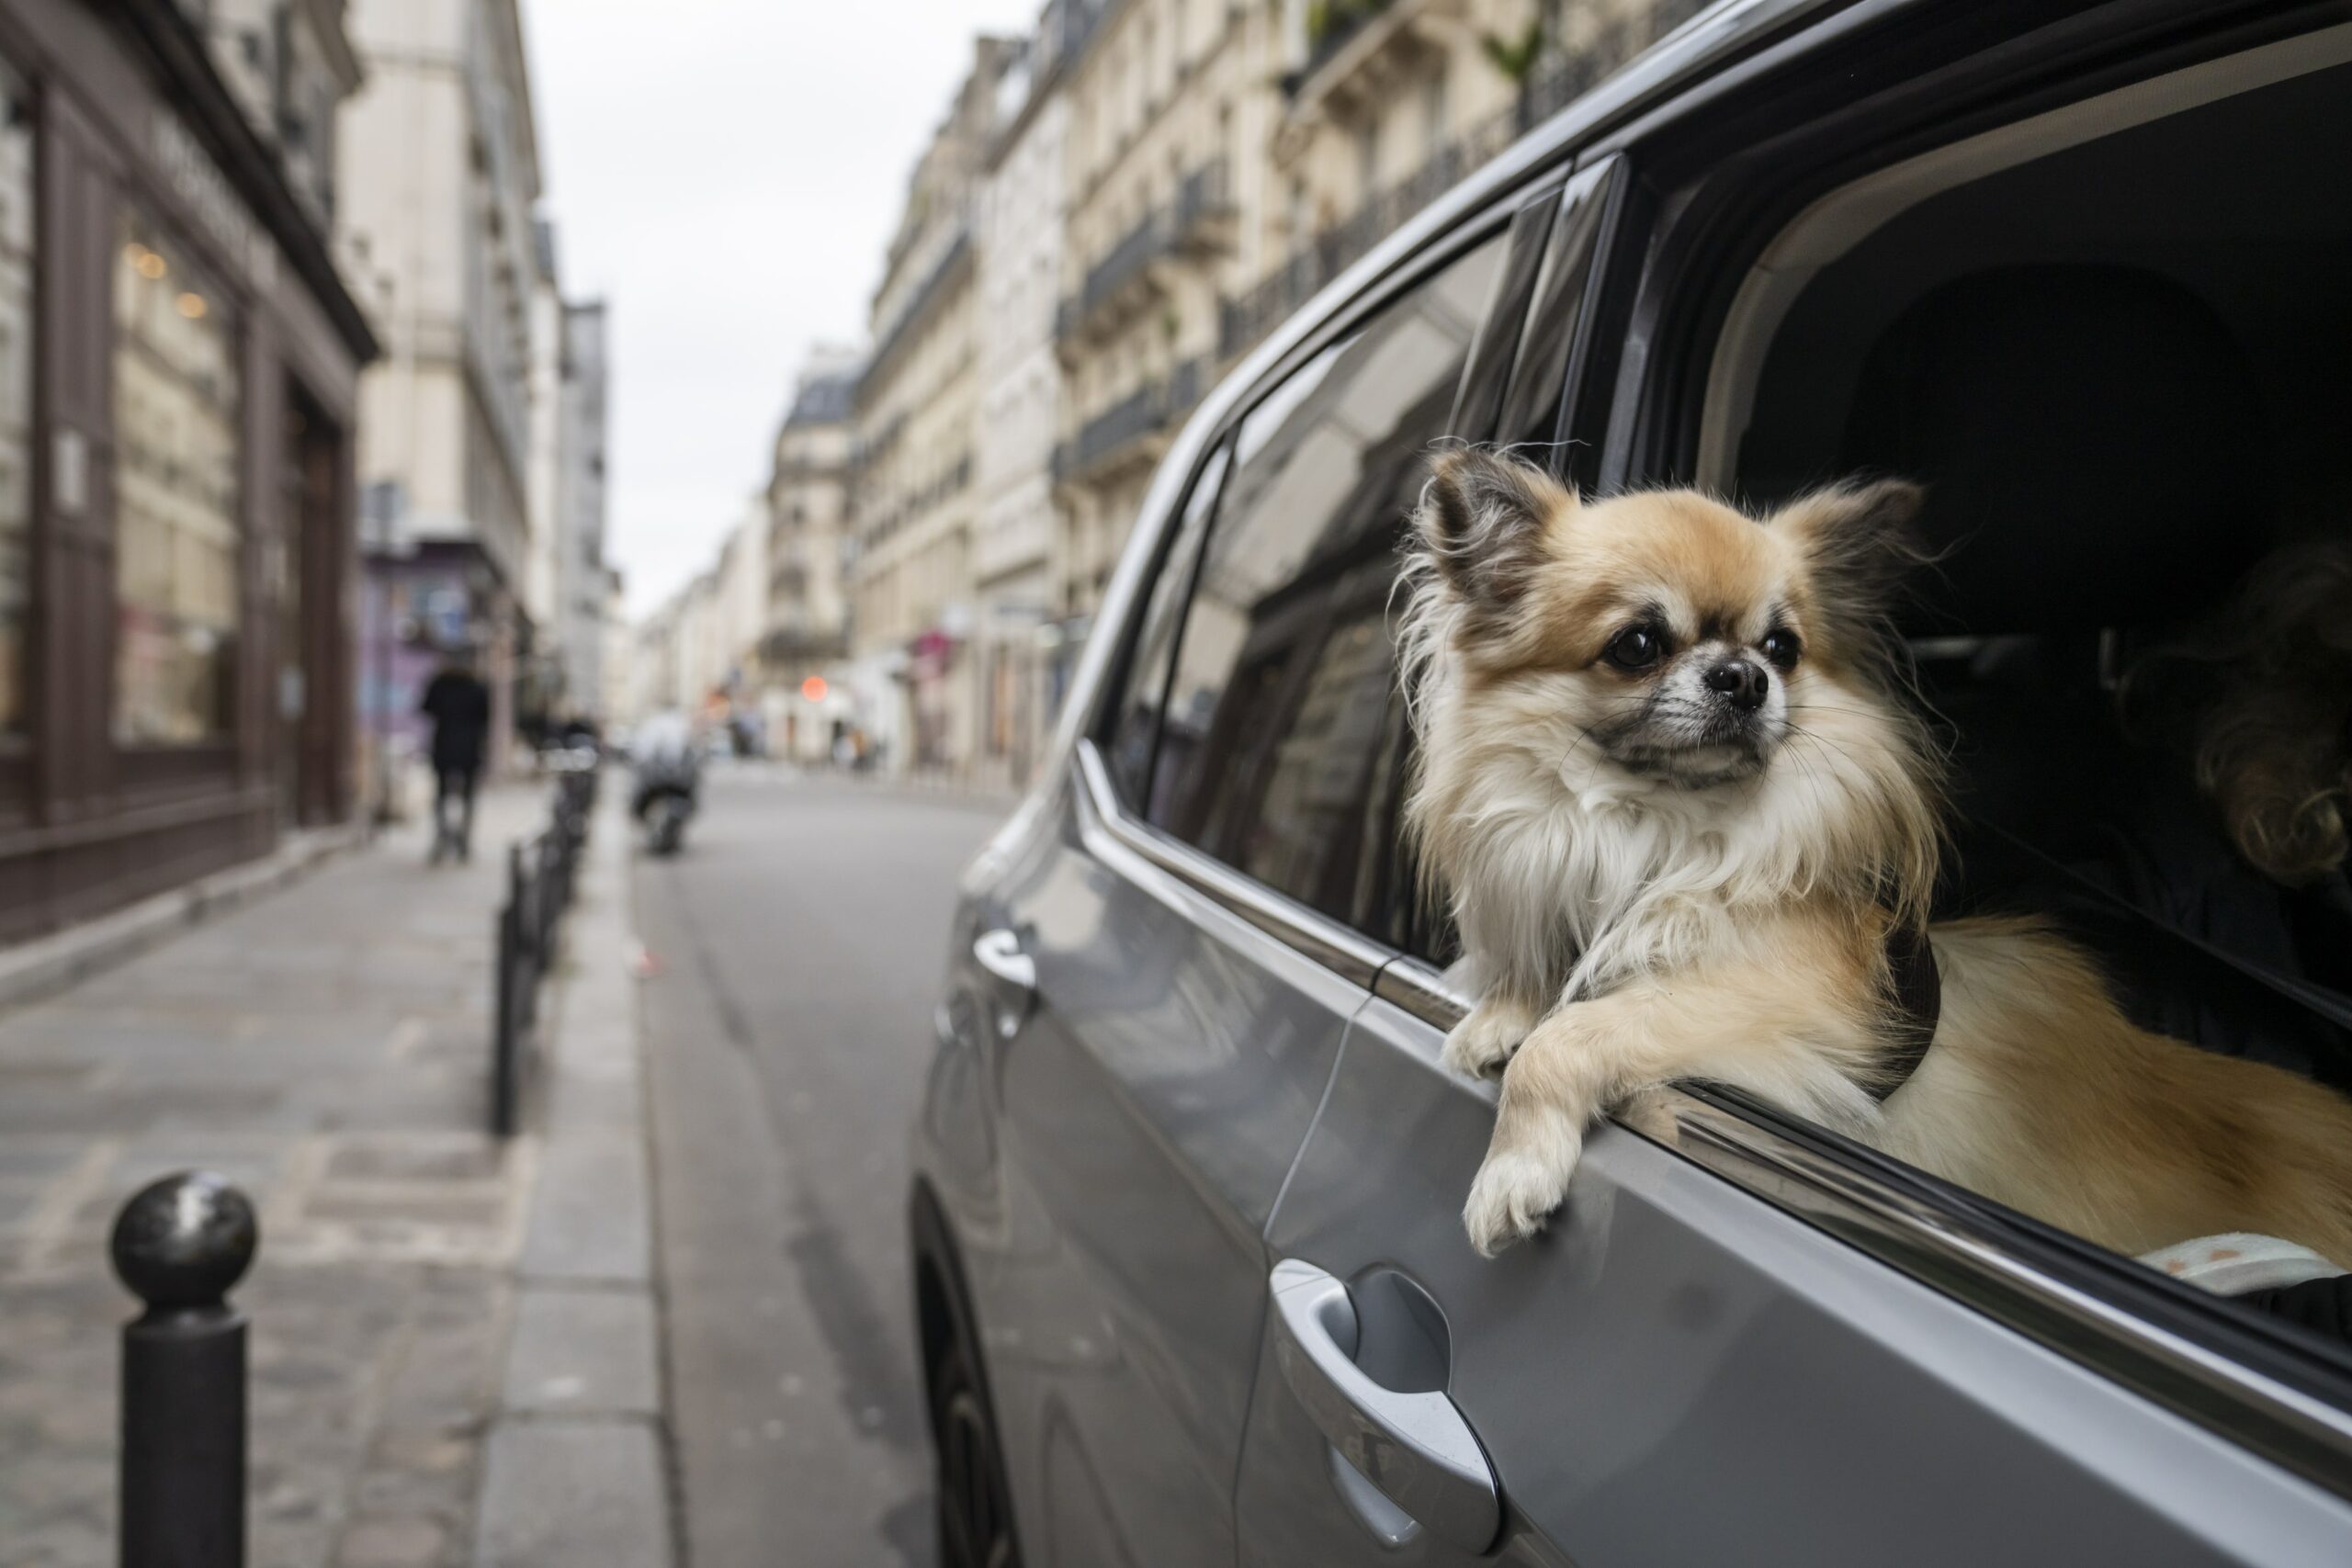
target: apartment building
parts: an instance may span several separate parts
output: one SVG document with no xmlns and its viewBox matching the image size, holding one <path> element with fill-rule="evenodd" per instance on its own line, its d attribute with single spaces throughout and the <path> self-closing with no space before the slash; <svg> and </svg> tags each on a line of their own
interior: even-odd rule
<svg viewBox="0 0 2352 1568">
<path fill-rule="evenodd" d="M 607 415 L 609 370 L 607 308 L 602 300 L 563 300 L 560 316 L 556 530 L 551 619 L 542 640 L 557 662 L 556 716 L 599 717 L 604 714 L 605 619 L 609 610 L 609 570 L 605 563 Z"/>
<path fill-rule="evenodd" d="M 503 764 L 526 683 L 533 629 L 525 607 L 528 572 L 531 301 L 538 267 L 532 216 L 541 186 L 531 97 L 516 0 L 353 0 L 349 28 L 368 79 L 345 109 L 336 149 L 343 198 L 335 212 L 339 255 L 349 273 L 369 280 L 386 338 L 386 354 L 363 384 L 359 462 L 362 481 L 386 497 L 387 531 L 369 554 L 387 607 L 377 632 L 390 646 L 367 650 L 379 711 L 370 717 L 412 749 L 420 741 L 414 698 L 439 661 L 453 650 L 471 649 L 493 691 L 492 768 Z"/>
<path fill-rule="evenodd" d="M 849 651 L 849 605 L 846 572 L 848 496 L 857 361 L 854 352 L 814 350 L 797 382 L 790 406 L 775 434 L 770 478 L 766 491 L 768 594 L 759 662 L 764 688 L 762 702 L 769 748 L 775 754 L 814 761 L 830 755 L 834 725 L 852 723 L 844 694 L 836 695 L 825 672 Z"/>
<path fill-rule="evenodd" d="M 979 395 L 974 217 L 1000 80 L 1020 51 L 1013 41 L 984 37 L 976 41 L 973 64 L 916 167 L 871 313 L 872 349 L 855 397 L 857 491 L 854 583 L 856 687 L 888 767 L 961 767 L 972 757 L 977 684 L 969 647 L 974 623 L 972 558 Z"/>
<path fill-rule="evenodd" d="M 1061 286 L 1068 107 L 1060 85 L 1067 30 L 1082 12 L 1057 4 L 1001 78 L 978 203 L 979 434 L 976 464 L 978 517 L 973 557 L 978 698 L 977 772 L 995 784 L 1025 783 L 1057 694 L 1046 688 L 1046 654 L 1061 636 L 1055 620 L 1052 565 L 1059 537 L 1052 470 L 1060 412 L 1061 373 L 1056 355 L 1055 326 Z"/>
<path fill-rule="evenodd" d="M 1228 362 L 1246 351 L 1349 265 L 1539 121 L 1566 104 L 1707 5 L 1708 0 L 1285 0 L 1281 107 L 1264 152 L 1275 193 L 1268 210 L 1272 264 L 1225 306 L 1219 353 Z"/>
<path fill-rule="evenodd" d="M 1066 671 L 1074 659 L 1167 436 L 1211 383 L 1219 365 L 1222 303 L 1265 270 L 1269 255 L 1269 167 L 1262 154 L 1279 117 L 1285 13 L 1279 6 L 1228 6 L 1222 0 L 1115 0 L 1084 20 L 1062 78 L 1068 107 L 1063 285 L 1055 333 L 1064 379 L 1062 433 L 1054 465 L 1061 517 L 1054 566 L 1057 670 Z"/>
</svg>

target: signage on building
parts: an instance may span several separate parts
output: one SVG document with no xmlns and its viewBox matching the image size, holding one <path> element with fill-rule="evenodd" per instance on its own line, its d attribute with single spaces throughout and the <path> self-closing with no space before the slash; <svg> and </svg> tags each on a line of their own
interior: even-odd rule
<svg viewBox="0 0 2352 1568">
<path fill-rule="evenodd" d="M 150 118 L 151 152 L 163 180 L 214 241 L 249 277 L 256 290 L 266 291 L 274 285 L 277 250 L 217 164 L 175 116 L 158 107 Z"/>
</svg>

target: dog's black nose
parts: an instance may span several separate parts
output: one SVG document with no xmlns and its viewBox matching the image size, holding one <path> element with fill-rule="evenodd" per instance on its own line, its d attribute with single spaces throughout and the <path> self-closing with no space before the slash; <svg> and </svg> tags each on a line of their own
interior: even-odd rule
<svg viewBox="0 0 2352 1568">
<path fill-rule="evenodd" d="M 1745 712 L 1753 712 L 1764 703 L 1770 688 L 1770 678 L 1762 667 L 1747 659 L 1732 659 L 1709 669 L 1703 678 L 1706 687 L 1724 697 L 1732 706 Z"/>
</svg>

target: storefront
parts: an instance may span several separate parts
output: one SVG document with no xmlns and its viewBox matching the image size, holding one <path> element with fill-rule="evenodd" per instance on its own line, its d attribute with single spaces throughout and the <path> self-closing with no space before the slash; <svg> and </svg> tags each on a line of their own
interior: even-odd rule
<svg viewBox="0 0 2352 1568">
<path fill-rule="evenodd" d="M 196 28 L 171 0 L 0 0 L 0 941 L 65 924 L 267 851 L 284 829 L 345 820 L 353 802 L 353 426 L 357 371 L 376 350 L 365 319 L 338 281 L 326 243 L 209 63 Z"/>
</svg>

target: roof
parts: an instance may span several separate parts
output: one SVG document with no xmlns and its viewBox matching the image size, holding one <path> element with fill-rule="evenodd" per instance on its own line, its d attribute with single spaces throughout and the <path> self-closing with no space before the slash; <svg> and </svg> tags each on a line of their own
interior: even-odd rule
<svg viewBox="0 0 2352 1568">
<path fill-rule="evenodd" d="M 806 377 L 800 383 L 786 420 L 786 426 L 845 423 L 851 417 L 854 392 L 859 379 L 859 371 L 849 370 Z"/>
</svg>

